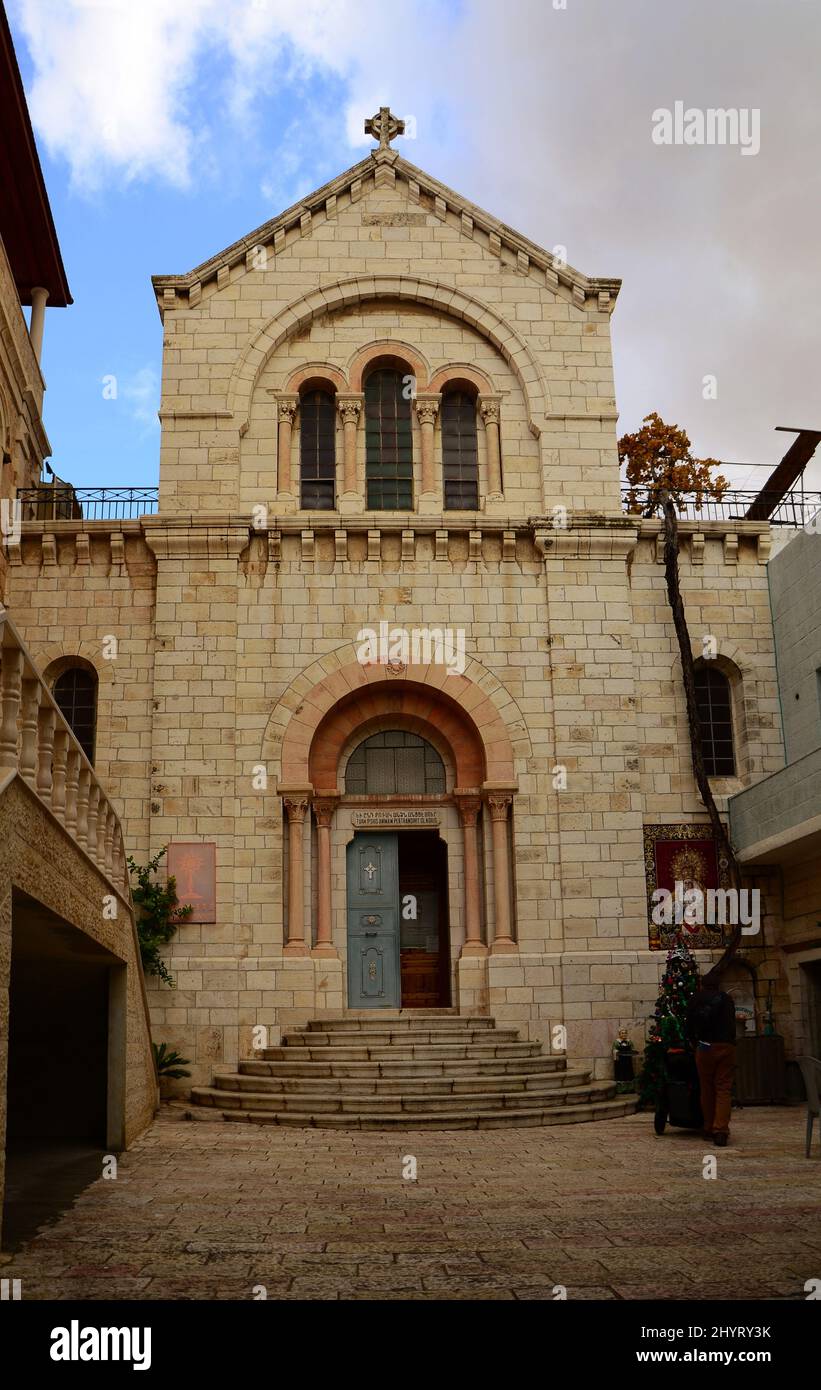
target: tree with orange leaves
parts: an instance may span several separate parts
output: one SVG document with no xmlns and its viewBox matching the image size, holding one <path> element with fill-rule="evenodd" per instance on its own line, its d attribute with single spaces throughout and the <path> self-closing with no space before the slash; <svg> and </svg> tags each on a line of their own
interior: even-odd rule
<svg viewBox="0 0 821 1390">
<path fill-rule="evenodd" d="M 618 442 L 619 463 L 626 464 L 626 478 L 631 487 L 625 502 L 629 512 L 642 511 L 645 516 L 653 516 L 663 505 L 663 494 L 667 493 L 679 508 L 685 497 L 691 498 L 695 507 L 699 509 L 705 496 L 720 501 L 729 484 L 722 475 L 712 476 L 712 471 L 721 466 L 716 459 L 698 459 L 693 456 L 689 436 L 677 426 L 667 424 L 654 412 L 645 417 L 641 428 L 634 433 L 623 435 Z"/>
</svg>

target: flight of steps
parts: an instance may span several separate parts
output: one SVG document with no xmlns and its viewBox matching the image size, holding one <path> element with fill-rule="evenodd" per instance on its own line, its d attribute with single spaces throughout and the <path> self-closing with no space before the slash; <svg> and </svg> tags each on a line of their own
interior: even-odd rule
<svg viewBox="0 0 821 1390">
<path fill-rule="evenodd" d="M 541 1043 L 521 1040 L 516 1029 L 497 1027 L 493 1017 L 461 1016 L 451 1010 L 379 1010 L 333 1019 L 316 1019 L 284 1036 L 280 1046 L 268 1048 L 239 1063 L 238 1073 L 214 1075 L 212 1086 L 192 1088 L 188 1117 L 295 1126 L 367 1130 L 440 1130 L 537 1126 L 580 1122 L 626 1115 L 635 1110 L 635 1097 L 616 1094 L 615 1082 L 592 1081 L 589 1072 L 568 1067 L 564 1057 L 544 1055 Z"/>
</svg>

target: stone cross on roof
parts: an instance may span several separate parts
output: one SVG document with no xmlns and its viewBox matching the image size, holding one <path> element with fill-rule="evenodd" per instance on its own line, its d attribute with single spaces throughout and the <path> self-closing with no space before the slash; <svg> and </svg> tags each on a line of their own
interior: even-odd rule
<svg viewBox="0 0 821 1390">
<path fill-rule="evenodd" d="M 365 121 L 364 130 L 366 134 L 370 134 L 379 139 L 379 149 L 390 149 L 390 142 L 397 136 L 405 133 L 405 122 L 393 116 L 389 107 L 383 105 L 375 116 Z"/>
</svg>

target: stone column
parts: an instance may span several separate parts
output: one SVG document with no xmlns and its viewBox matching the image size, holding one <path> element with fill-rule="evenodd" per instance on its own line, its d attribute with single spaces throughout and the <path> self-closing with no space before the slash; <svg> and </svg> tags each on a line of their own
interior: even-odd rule
<svg viewBox="0 0 821 1390">
<path fill-rule="evenodd" d="M 340 510 L 364 509 L 364 500 L 359 494 L 357 484 L 357 446 L 359 421 L 364 401 L 364 395 L 337 395 L 337 406 L 343 425 L 343 483 Z"/>
<path fill-rule="evenodd" d="M 29 786 L 35 787 L 37 774 L 38 728 L 40 683 L 36 678 L 27 678 L 22 681 L 21 739 L 20 748 L 20 773 Z"/>
<path fill-rule="evenodd" d="M 89 808 L 89 795 L 91 787 L 91 773 L 89 768 L 82 763 L 80 764 L 76 805 L 76 821 L 74 834 L 77 841 L 82 848 L 87 848 L 88 842 Z"/>
<path fill-rule="evenodd" d="M 277 495 L 290 498 L 294 495 L 292 479 L 291 447 L 293 422 L 299 403 L 299 397 L 295 395 L 279 396 L 277 403 L 278 422 L 277 467 Z"/>
<path fill-rule="evenodd" d="M 309 955 L 305 939 L 304 873 L 303 839 L 305 816 L 310 803 L 307 796 L 284 797 L 284 804 L 288 820 L 289 842 L 288 915 L 288 936 L 283 949 L 285 955 Z"/>
<path fill-rule="evenodd" d="M 66 830 L 74 836 L 78 815 L 78 796 L 81 755 L 79 749 L 69 741 L 67 759 L 67 767 L 65 787 L 65 808 L 64 823 Z"/>
<path fill-rule="evenodd" d="M 66 782 L 69 736 L 65 727 L 59 723 L 54 736 L 53 757 L 53 776 L 51 793 L 52 799 L 52 810 L 61 820 L 65 820 L 66 804 Z"/>
<path fill-rule="evenodd" d="M 31 291 L 31 310 L 29 332 L 31 344 L 38 363 L 41 361 L 46 303 L 50 292 L 44 287 L 33 287 Z"/>
<path fill-rule="evenodd" d="M 98 784 L 92 780 L 89 787 L 86 841 L 86 847 L 89 857 L 96 862 L 97 856 L 97 825 L 101 796 L 101 790 Z"/>
<path fill-rule="evenodd" d="M 441 395 L 417 395 L 414 399 L 415 408 L 420 425 L 421 437 L 421 483 L 419 503 L 420 509 L 430 510 L 440 505 L 434 470 L 434 429 L 441 399 Z"/>
<path fill-rule="evenodd" d="M 38 725 L 37 776 L 36 784 L 38 793 L 43 800 L 49 800 L 52 792 L 56 712 L 53 704 L 44 701 L 39 710 Z"/>
<path fill-rule="evenodd" d="M 4 648 L 2 654 L 2 723 L 0 727 L 0 766 L 17 768 L 18 762 L 18 730 L 17 723 L 21 697 L 23 662 L 23 652 L 16 648 Z"/>
<path fill-rule="evenodd" d="M 511 934 L 510 891 L 510 870 L 508 846 L 508 809 L 512 802 L 512 795 L 508 791 L 488 794 L 487 803 L 491 815 L 494 874 L 495 931 L 491 949 L 493 953 L 516 952 L 516 946 Z"/>
<path fill-rule="evenodd" d="M 480 885 L 477 824 L 481 801 L 478 796 L 461 796 L 456 795 L 463 831 L 463 856 L 465 907 L 465 938 L 461 956 L 483 956 L 487 954 L 487 949 L 481 938 L 481 889 Z"/>
<path fill-rule="evenodd" d="M 312 802 L 317 824 L 317 845 L 318 907 L 316 943 L 311 952 L 312 956 L 331 957 L 336 958 L 338 954 L 333 944 L 332 935 L 331 831 L 331 824 L 336 804 L 335 798 L 322 798 Z"/>
<path fill-rule="evenodd" d="M 501 468 L 500 425 L 500 403 L 498 398 L 483 396 L 480 400 L 480 411 L 484 422 L 487 446 L 488 484 L 487 500 L 501 500 L 503 496 Z"/>
</svg>

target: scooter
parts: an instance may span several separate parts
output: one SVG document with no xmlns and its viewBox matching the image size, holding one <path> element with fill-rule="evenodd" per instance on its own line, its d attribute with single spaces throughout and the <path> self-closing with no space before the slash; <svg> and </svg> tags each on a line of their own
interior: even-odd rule
<svg viewBox="0 0 821 1390">
<path fill-rule="evenodd" d="M 665 1054 L 663 1091 L 657 1102 L 654 1118 L 654 1128 L 657 1135 L 663 1134 L 668 1123 L 674 1126 L 689 1129 L 703 1129 L 703 1117 L 700 1102 L 700 1087 L 694 1052 L 684 1048 L 668 1048 Z"/>
</svg>

